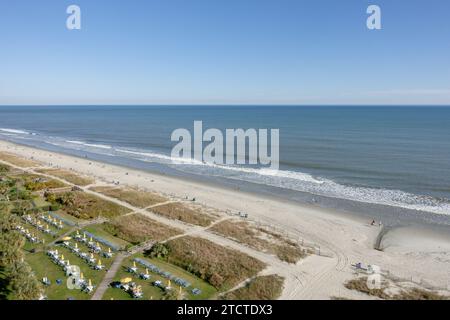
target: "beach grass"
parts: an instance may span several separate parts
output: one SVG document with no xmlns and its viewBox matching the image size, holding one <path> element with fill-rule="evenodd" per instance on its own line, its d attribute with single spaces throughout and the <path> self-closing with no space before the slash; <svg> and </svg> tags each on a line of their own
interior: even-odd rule
<svg viewBox="0 0 450 320">
<path fill-rule="evenodd" d="M 67 182 L 80 186 L 85 186 L 94 183 L 95 180 L 69 171 L 58 169 L 38 169 L 34 171 L 41 173 L 57 177 L 67 181 Z"/>
<path fill-rule="evenodd" d="M 2 160 L 16 166 L 24 168 L 31 167 L 39 166 L 41 164 L 38 162 L 33 160 L 29 160 L 22 157 L 17 156 L 13 154 L 5 152 L 0 152 L 0 160 Z"/>
<path fill-rule="evenodd" d="M 138 244 L 150 240 L 156 241 L 158 242 L 182 233 L 182 230 L 177 229 L 163 224 L 139 214 L 126 215 L 128 216 L 119 217 L 103 224 L 103 229 L 110 234 L 133 244 Z"/>
<path fill-rule="evenodd" d="M 344 285 L 347 289 L 356 291 L 384 300 L 450 300 L 450 297 L 442 295 L 434 291 L 428 290 L 421 288 L 416 287 L 412 288 L 400 289 L 399 293 L 391 294 L 387 294 L 386 291 L 387 287 L 386 283 L 382 284 L 382 288 L 370 288 L 367 284 L 367 277 L 359 277 L 361 278 L 354 279 L 347 281 Z"/>
<path fill-rule="evenodd" d="M 266 276 L 259 276 L 253 279 L 248 283 L 244 286 L 237 289 L 233 291 L 226 293 L 222 298 L 226 300 L 274 300 L 278 298 L 281 294 L 283 289 L 284 278 L 280 276 L 276 275 L 268 275 Z"/>
<path fill-rule="evenodd" d="M 165 217 L 170 219 L 177 220 L 190 224 L 197 225 L 205 227 L 209 226 L 216 218 L 202 212 L 200 208 L 195 210 L 190 208 L 186 205 L 179 203 L 171 203 L 164 205 L 158 206 L 154 208 L 149 209 L 149 211 L 154 213 Z"/>
<path fill-rule="evenodd" d="M 168 199 L 161 196 L 155 193 L 147 192 L 134 189 L 130 188 L 121 188 L 102 186 L 89 188 L 90 190 L 109 196 L 128 203 L 136 207 L 144 208 L 150 206 L 168 201 Z"/>
<path fill-rule="evenodd" d="M 220 291 L 227 291 L 246 279 L 254 276 L 266 267 L 264 263 L 256 259 L 238 251 L 222 246 L 202 238 L 188 236 L 169 241 L 164 245 L 168 248 L 169 254 L 165 258 L 167 262 L 178 266 L 206 281 Z"/>
<path fill-rule="evenodd" d="M 276 255 L 281 260 L 290 263 L 295 263 L 306 256 L 306 255 L 300 246 L 288 239 L 285 239 L 283 236 L 272 231 L 268 231 L 262 228 L 256 228 L 244 221 L 234 221 L 226 220 L 215 225 L 208 230 L 231 239 L 238 242 L 243 243 L 257 250 Z"/>
</svg>

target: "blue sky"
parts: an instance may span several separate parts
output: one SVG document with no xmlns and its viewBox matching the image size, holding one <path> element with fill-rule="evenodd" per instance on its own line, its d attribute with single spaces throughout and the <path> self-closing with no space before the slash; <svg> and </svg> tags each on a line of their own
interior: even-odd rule
<svg viewBox="0 0 450 320">
<path fill-rule="evenodd" d="M 0 104 L 450 104 L 450 0 L 341 0 L 132 0 L 128 1 L 84 0 L 18 0 L 12 1 L 0 0 Z M 366 9 L 369 4 L 378 4 L 382 10 L 382 30 L 371 31 L 366 28 Z M 66 8 L 71 4 L 80 5 L 82 13 L 82 30 L 70 31 L 66 29 Z"/>
</svg>

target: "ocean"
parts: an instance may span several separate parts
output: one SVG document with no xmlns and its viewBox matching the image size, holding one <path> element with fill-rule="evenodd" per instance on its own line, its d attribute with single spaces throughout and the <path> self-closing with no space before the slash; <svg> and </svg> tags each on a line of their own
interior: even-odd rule
<svg viewBox="0 0 450 320">
<path fill-rule="evenodd" d="M 450 225 L 450 107 L 420 107 L 332 106 L 153 106 L 1 106 L 0 111 L 0 139 L 22 144 L 151 171 L 205 181 L 302 202 L 380 217 L 393 223 L 407 219 L 439 224 Z M 256 166 L 220 166 L 208 163 L 174 163 L 169 154 L 176 143 L 170 140 L 171 132 L 178 128 L 192 129 L 195 120 L 202 120 L 204 129 L 251 128 L 280 129 L 280 171 L 275 171 Z"/>
</svg>

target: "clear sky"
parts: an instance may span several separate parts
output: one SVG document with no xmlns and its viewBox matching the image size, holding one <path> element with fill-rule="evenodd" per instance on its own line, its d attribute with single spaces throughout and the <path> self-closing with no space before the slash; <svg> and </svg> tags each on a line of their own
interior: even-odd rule
<svg viewBox="0 0 450 320">
<path fill-rule="evenodd" d="M 151 0 L 28 0 L 0 1 L 0 104 L 277 104 L 450 104 L 450 1 L 446 0 Z M 71 3 L 81 6 L 82 29 L 69 31 L 66 27 L 66 9 Z M 368 4 L 378 4 L 382 11 L 382 30 L 369 31 L 366 26 Z"/>
</svg>

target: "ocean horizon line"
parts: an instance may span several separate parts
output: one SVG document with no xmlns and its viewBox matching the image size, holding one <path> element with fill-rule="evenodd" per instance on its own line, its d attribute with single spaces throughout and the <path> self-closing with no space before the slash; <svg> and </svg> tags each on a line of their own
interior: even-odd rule
<svg viewBox="0 0 450 320">
<path fill-rule="evenodd" d="M 422 108 L 420 107 L 435 108 L 449 108 L 450 104 L 280 104 L 260 104 L 254 103 L 244 104 L 246 103 L 238 104 L 233 104 L 197 103 L 173 104 L 137 104 L 117 103 L 107 104 L 101 103 L 103 104 L 0 104 L 0 107 L 113 107 L 117 106 L 138 107 L 298 107 L 302 108 L 327 107 L 345 107 L 349 108 L 354 107 L 363 107 L 361 108 L 369 107 L 390 108 L 415 107 Z"/>
</svg>

